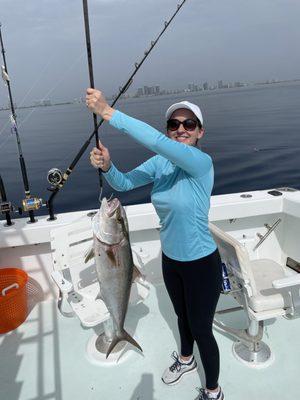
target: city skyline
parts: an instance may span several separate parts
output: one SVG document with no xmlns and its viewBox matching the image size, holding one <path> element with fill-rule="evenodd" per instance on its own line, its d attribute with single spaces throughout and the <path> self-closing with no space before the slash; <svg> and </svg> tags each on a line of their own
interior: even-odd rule
<svg viewBox="0 0 300 400">
<path fill-rule="evenodd" d="M 205 82 L 199 83 L 191 82 L 182 88 L 173 88 L 169 89 L 163 88 L 159 85 L 144 85 L 131 92 L 127 92 L 121 96 L 121 99 L 136 98 L 148 96 L 153 96 L 177 94 L 183 93 L 209 91 L 229 89 L 237 89 L 250 86 L 274 84 L 286 82 L 295 82 L 300 80 L 300 78 L 281 80 L 273 78 L 265 81 L 241 82 L 239 81 L 227 82 L 220 79 L 216 81 Z M 61 105 L 79 103 L 85 103 L 85 96 L 80 96 L 75 98 L 62 101 L 48 98 L 35 100 L 29 104 L 23 104 L 19 106 L 17 102 L 14 103 L 15 108 L 19 109 L 23 108 L 44 107 L 56 105 Z M 0 110 L 10 110 L 10 104 L 7 99 L 7 104 L 0 104 Z M 118 94 L 111 94 L 106 97 L 108 101 L 113 100 Z"/>
<path fill-rule="evenodd" d="M 247 82 L 271 79 L 292 79 L 299 76 L 300 54 L 298 50 L 300 2 L 295 0 L 255 0 L 248 2 L 237 0 L 229 0 L 224 3 L 216 0 L 207 1 L 189 0 L 182 8 L 135 78 L 131 90 L 136 90 L 145 85 L 160 85 L 168 90 L 175 86 L 181 89 L 190 82 L 231 81 Z M 32 103 L 36 100 L 50 97 L 62 102 L 77 97 L 89 84 L 82 6 L 81 2 L 52 0 L 50 6 L 48 0 L 1 0 L 1 18 L 3 38 L 13 93 L 16 102 Z M 126 82 L 136 62 L 140 61 L 145 51 L 161 30 L 164 23 L 176 9 L 178 0 L 122 0 L 89 0 L 90 24 L 95 83 L 105 94 L 110 95 Z M 6 87 L 0 86 L 0 103 L 6 102 Z"/>
</svg>

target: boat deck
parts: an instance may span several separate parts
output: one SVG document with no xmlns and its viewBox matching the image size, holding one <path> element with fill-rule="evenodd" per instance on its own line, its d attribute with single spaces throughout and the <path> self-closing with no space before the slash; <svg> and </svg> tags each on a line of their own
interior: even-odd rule
<svg viewBox="0 0 300 400">
<path fill-rule="evenodd" d="M 196 388 L 206 385 L 198 352 L 195 347 L 195 355 L 199 366 L 198 371 L 183 378 L 177 385 L 168 387 L 161 380 L 161 374 L 172 361 L 170 354 L 179 348 L 176 317 L 162 281 L 160 262 L 159 221 L 151 205 L 137 205 L 127 207 L 132 245 L 146 263 L 142 271 L 150 285 L 149 295 L 144 302 L 129 307 L 124 326 L 135 338 L 143 349 L 143 353 L 128 345 L 118 363 L 96 363 L 88 357 L 87 347 L 104 326 L 98 324 L 96 328 L 83 328 L 78 318 L 66 318 L 61 315 L 57 307 L 57 290 L 50 276 L 53 269 L 53 251 L 50 240 L 55 229 L 89 221 L 87 212 L 59 214 L 56 221 L 49 223 L 45 217 L 41 217 L 37 224 L 28 224 L 25 218 L 16 220 L 14 225 L 8 228 L 0 223 L 0 267 L 13 266 L 25 269 L 34 282 L 39 285 L 45 301 L 40 301 L 38 290 L 33 295 L 36 304 L 25 322 L 17 330 L 0 336 L 0 400 L 70 400 L 74 399 L 97 400 L 171 400 L 181 399 L 196 400 L 198 393 Z M 285 266 L 287 256 L 299 261 L 300 192 L 283 191 L 282 196 L 271 196 L 268 191 L 256 191 L 245 197 L 238 193 L 213 197 L 210 219 L 225 231 L 230 233 L 238 240 L 242 240 L 252 259 L 269 258 Z M 274 362 L 265 369 L 250 368 L 236 359 L 232 352 L 234 339 L 226 334 L 215 331 L 221 358 L 220 384 L 223 388 L 226 400 L 247 400 L 260 399 L 269 400 L 298 399 L 300 390 L 299 370 L 300 348 L 299 344 L 300 318 L 290 320 L 280 317 L 276 319 L 267 319 L 264 329 L 263 341 L 267 343 L 274 355 Z M 233 328 L 247 328 L 247 320 L 243 310 L 215 315 L 218 320 Z M 282 221 L 279 226 L 257 250 L 253 251 L 254 244 L 258 242 L 257 233 L 266 233 L 266 224 L 273 225 L 280 217 Z M 217 309 L 222 310 L 238 306 L 231 296 L 221 295 Z"/>
<path fill-rule="evenodd" d="M 151 287 L 149 296 L 144 302 L 129 308 L 126 320 L 126 326 L 129 331 L 135 331 L 135 337 L 143 348 L 143 354 L 129 346 L 117 364 L 108 366 L 96 365 L 88 360 L 86 350 L 88 341 L 94 333 L 93 329 L 84 329 L 77 318 L 65 318 L 59 312 L 55 301 L 49 300 L 37 304 L 28 317 L 25 323 L 16 330 L 6 335 L 0 335 L 0 358 L 1 362 L 0 385 L 0 398 L 12 400 L 65 400 L 76 399 L 97 400 L 101 399 L 120 400 L 150 400 L 197 399 L 197 388 L 205 383 L 198 351 L 195 352 L 199 367 L 198 372 L 184 377 L 179 384 L 168 387 L 161 380 L 161 373 L 171 360 L 169 356 L 177 348 L 178 340 L 175 317 L 164 286 L 160 284 Z M 300 319 L 288 320 L 281 318 L 276 320 L 270 320 L 265 327 L 263 340 L 271 347 L 275 357 L 274 363 L 266 369 L 252 369 L 238 362 L 232 354 L 232 339 L 222 334 L 215 332 L 221 355 L 220 381 L 227 400 L 280 399 L 298 399 L 300 386 L 298 365 L 300 357 L 299 337 Z M 246 321 L 242 310 L 217 317 L 233 327 L 243 327 Z M 225 296 L 221 295 L 220 303 L 224 301 Z"/>
</svg>

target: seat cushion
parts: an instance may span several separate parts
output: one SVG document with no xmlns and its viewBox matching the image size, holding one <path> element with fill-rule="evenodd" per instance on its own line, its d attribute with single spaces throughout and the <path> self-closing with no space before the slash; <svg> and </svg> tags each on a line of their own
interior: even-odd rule
<svg viewBox="0 0 300 400">
<path fill-rule="evenodd" d="M 270 259 L 261 259 L 250 261 L 250 266 L 254 277 L 257 293 L 249 299 L 249 306 L 256 312 L 264 311 L 288 307 L 289 303 L 286 290 L 280 290 L 273 288 L 272 283 L 275 279 L 280 279 L 286 276 L 281 265 Z"/>
</svg>

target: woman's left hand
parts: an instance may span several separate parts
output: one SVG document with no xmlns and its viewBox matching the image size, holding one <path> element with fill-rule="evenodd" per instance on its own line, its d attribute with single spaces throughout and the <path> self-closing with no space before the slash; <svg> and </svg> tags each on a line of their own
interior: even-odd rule
<svg viewBox="0 0 300 400">
<path fill-rule="evenodd" d="M 104 120 L 108 120 L 110 119 L 112 115 L 114 110 L 109 106 L 102 92 L 96 89 L 88 88 L 86 93 L 86 104 L 90 110 L 91 111 L 96 114 L 100 115 Z"/>
</svg>

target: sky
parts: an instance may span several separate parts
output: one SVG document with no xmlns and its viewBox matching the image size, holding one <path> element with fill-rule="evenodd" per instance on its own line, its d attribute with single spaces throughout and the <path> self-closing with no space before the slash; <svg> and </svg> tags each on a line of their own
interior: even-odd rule
<svg viewBox="0 0 300 400">
<path fill-rule="evenodd" d="M 187 87 L 189 83 L 201 84 L 206 81 L 214 83 L 218 80 L 251 82 L 272 79 L 291 79 L 300 78 L 300 54 L 299 50 L 300 34 L 300 0 L 187 0 L 178 14 L 136 76 L 131 92 L 144 85 L 158 85 L 166 89 Z M 37 99 L 48 98 L 55 101 L 71 100 L 85 95 L 85 90 L 89 83 L 82 5 L 82 0 L 0 0 L 0 19 L 4 44 L 14 100 L 18 104 L 30 104 Z M 163 28 L 164 21 L 170 18 L 180 0 L 89 0 L 89 13 L 95 85 L 109 96 L 125 83 L 134 68 L 134 63 L 141 60 L 145 51 Z M 7 90 L 4 85 L 0 85 L 0 105 L 7 104 Z"/>
</svg>

